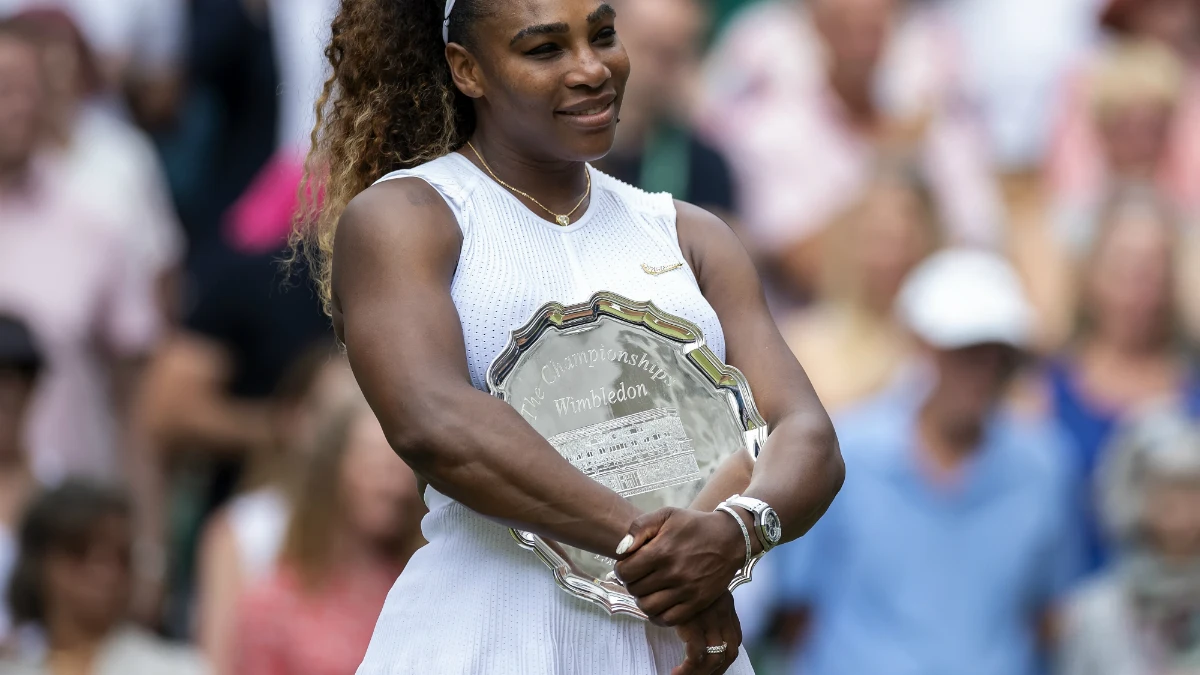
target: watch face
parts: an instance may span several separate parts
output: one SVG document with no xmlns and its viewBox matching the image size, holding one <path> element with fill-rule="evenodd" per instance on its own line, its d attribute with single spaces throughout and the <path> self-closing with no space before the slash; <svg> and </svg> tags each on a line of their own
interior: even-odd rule
<svg viewBox="0 0 1200 675">
<path fill-rule="evenodd" d="M 763 515 L 763 526 L 764 532 L 768 540 L 773 544 L 778 543 L 782 537 L 782 529 L 780 521 L 776 512 L 772 509 L 768 509 Z"/>
</svg>

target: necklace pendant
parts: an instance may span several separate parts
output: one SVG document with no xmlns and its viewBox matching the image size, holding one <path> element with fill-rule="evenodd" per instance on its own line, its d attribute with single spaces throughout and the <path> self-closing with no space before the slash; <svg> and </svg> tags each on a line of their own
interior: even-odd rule
<svg viewBox="0 0 1200 675">
<path fill-rule="evenodd" d="M 567 215 L 556 215 L 556 221 L 559 226 L 566 227 L 570 225 L 570 217 Z"/>
</svg>

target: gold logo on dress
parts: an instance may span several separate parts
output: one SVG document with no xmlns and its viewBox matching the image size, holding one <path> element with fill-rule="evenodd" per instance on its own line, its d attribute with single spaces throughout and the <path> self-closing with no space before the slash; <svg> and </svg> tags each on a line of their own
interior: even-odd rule
<svg viewBox="0 0 1200 675">
<path fill-rule="evenodd" d="M 641 267 L 646 274 L 654 276 L 659 276 L 683 267 L 683 263 L 676 263 L 672 265 L 658 267 L 654 267 L 642 262 Z"/>
</svg>

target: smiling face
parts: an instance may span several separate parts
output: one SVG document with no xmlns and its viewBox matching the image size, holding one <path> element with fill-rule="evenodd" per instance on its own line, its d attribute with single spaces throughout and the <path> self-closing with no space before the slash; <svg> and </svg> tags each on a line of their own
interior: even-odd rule
<svg viewBox="0 0 1200 675">
<path fill-rule="evenodd" d="M 521 155 L 533 161 L 593 161 L 605 155 L 612 146 L 618 113 L 630 67 L 628 57 L 616 34 L 614 8 L 599 0 L 519 0 L 498 5 L 471 27 L 467 46 L 451 43 L 447 53 L 458 90 L 475 100 L 479 129 L 495 142 L 521 149 Z"/>
</svg>

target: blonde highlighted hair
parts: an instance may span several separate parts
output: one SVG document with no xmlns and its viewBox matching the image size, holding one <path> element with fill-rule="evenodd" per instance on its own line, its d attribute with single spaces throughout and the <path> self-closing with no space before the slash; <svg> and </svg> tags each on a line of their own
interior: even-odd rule
<svg viewBox="0 0 1200 675">
<path fill-rule="evenodd" d="M 1169 47 L 1150 40 L 1140 39 L 1124 39 L 1111 46 L 1093 67 L 1088 78 L 1088 96 L 1093 113 L 1101 117 L 1133 104 L 1148 102 L 1174 107 L 1182 96 L 1186 74 L 1185 66 Z"/>
</svg>

